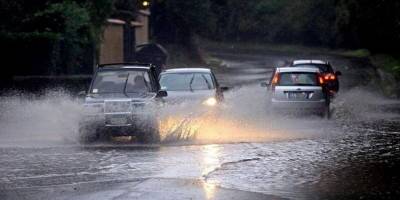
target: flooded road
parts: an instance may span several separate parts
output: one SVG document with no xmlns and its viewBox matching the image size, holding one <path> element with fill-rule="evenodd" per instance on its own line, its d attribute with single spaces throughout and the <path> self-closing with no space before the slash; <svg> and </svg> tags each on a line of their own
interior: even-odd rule
<svg viewBox="0 0 400 200">
<path fill-rule="evenodd" d="M 227 67 L 216 74 L 222 84 L 235 87 L 225 94 L 226 103 L 217 116 L 195 115 L 187 119 L 178 118 L 177 111 L 168 111 L 164 123 L 164 142 L 160 145 L 144 145 L 113 142 L 104 142 L 83 146 L 75 142 L 80 102 L 63 92 L 53 91 L 41 98 L 27 100 L 25 95 L 6 95 L 1 97 L 0 132 L 0 199 L 281 199 L 397 199 L 400 195 L 400 179 L 398 169 L 400 165 L 400 101 L 387 99 L 381 96 L 371 81 L 375 71 L 363 61 L 326 55 L 314 57 L 330 60 L 335 68 L 342 71 L 341 91 L 332 104 L 333 114 L 331 121 L 314 116 L 282 116 L 270 113 L 267 104 L 265 90 L 259 86 L 259 82 L 269 77 L 273 67 L 283 65 L 285 61 L 305 56 L 281 55 L 252 55 L 229 53 L 214 53 Z M 184 131 L 193 137 L 172 137 L 177 130 Z M 176 124 L 183 125 L 177 128 Z"/>
</svg>

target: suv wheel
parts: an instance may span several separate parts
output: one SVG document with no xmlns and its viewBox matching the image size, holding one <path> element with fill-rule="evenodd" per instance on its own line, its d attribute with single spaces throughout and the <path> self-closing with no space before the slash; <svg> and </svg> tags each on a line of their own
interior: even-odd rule
<svg viewBox="0 0 400 200">
<path fill-rule="evenodd" d="M 148 144 L 149 143 L 160 143 L 160 134 L 159 129 L 158 122 L 156 122 L 151 125 L 147 126 L 149 127 L 139 135 L 138 136 L 139 142 Z"/>
<path fill-rule="evenodd" d="M 97 135 L 97 129 L 92 126 L 85 124 L 80 124 L 79 129 L 79 141 L 82 143 L 90 143 L 96 141 L 99 137 L 98 133 Z"/>
</svg>

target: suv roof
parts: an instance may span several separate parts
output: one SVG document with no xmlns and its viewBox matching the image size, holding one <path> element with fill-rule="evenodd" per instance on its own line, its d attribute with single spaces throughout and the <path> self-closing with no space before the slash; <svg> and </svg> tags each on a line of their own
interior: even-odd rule
<svg viewBox="0 0 400 200">
<path fill-rule="evenodd" d="M 305 72 L 318 73 L 320 72 L 318 68 L 310 67 L 281 67 L 283 68 L 278 68 L 277 67 L 276 72 L 280 73 L 291 72 Z"/>
<path fill-rule="evenodd" d="M 212 71 L 208 68 L 172 68 L 174 69 L 169 69 L 164 71 L 163 73 L 194 73 L 198 72 L 209 73 Z"/>
<path fill-rule="evenodd" d="M 150 64 L 140 63 L 110 63 L 108 64 L 102 64 L 98 65 L 98 68 L 105 68 L 109 69 L 113 68 L 124 69 L 148 69 L 154 68 L 154 65 Z"/>
<path fill-rule="evenodd" d="M 310 64 L 318 64 L 329 65 L 329 62 L 328 61 L 316 60 L 294 60 L 292 63 L 292 65 Z"/>
</svg>

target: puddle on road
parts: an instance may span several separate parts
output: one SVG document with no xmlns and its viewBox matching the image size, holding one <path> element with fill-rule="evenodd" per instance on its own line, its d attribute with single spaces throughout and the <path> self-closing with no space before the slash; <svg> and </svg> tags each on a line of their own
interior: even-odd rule
<svg viewBox="0 0 400 200">
<path fill-rule="evenodd" d="M 165 139 L 163 144 L 173 146 L 168 148 L 141 149 L 129 148 L 118 148 L 113 144 L 90 148 L 59 148 L 58 144 L 64 144 L 65 138 L 73 135 L 78 122 L 81 103 L 63 92 L 51 91 L 41 98 L 29 98 L 25 95 L 4 96 L 0 98 L 0 124 L 1 128 L 0 139 L 9 139 L 6 145 L 15 146 L 19 144 L 19 140 L 23 135 L 25 144 L 42 146 L 45 140 L 47 145 L 52 144 L 58 148 L 26 149 L 0 149 L 4 152 L 1 159 L 5 167 L 0 169 L 5 178 L 2 182 L 12 186 L 20 186 L 66 184 L 73 182 L 154 176 L 170 178 L 182 177 L 194 178 L 204 177 L 208 183 L 225 187 L 292 197 L 299 194 L 294 190 L 311 184 L 313 188 L 323 187 L 334 188 L 340 184 L 344 174 L 356 170 L 361 176 L 373 174 L 375 168 L 369 167 L 369 161 L 382 162 L 384 166 L 388 166 L 399 157 L 400 136 L 396 133 L 399 129 L 398 113 L 379 110 L 377 105 L 398 105 L 397 101 L 388 100 L 362 90 L 357 89 L 341 94 L 334 102 L 335 113 L 332 120 L 323 120 L 315 116 L 276 116 L 269 114 L 262 87 L 248 86 L 226 93 L 226 104 L 219 113 L 206 112 L 199 115 L 190 113 L 184 108 L 182 112 L 178 109 L 166 110 L 161 129 Z M 358 183 L 368 188 L 371 184 L 355 181 L 351 183 Z M 320 180 L 324 181 L 323 175 L 330 178 L 318 186 Z M 217 143 L 236 143 L 228 145 L 221 145 Z M 194 146 L 190 144 L 216 144 Z M 188 146 L 180 147 L 181 143 Z"/>
</svg>

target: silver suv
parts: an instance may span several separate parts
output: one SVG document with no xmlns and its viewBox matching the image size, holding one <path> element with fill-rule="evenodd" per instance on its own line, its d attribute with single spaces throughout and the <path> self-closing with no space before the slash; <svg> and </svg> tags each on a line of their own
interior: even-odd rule
<svg viewBox="0 0 400 200">
<path fill-rule="evenodd" d="M 267 87 L 271 94 L 271 103 L 274 110 L 286 110 L 293 111 L 297 110 L 315 113 L 319 114 L 324 117 L 329 117 L 330 111 L 330 97 L 324 79 L 317 68 L 309 67 L 286 67 L 282 68 L 276 68 L 275 72 L 274 72 L 270 82 L 266 82 L 262 83 L 262 86 Z"/>
<path fill-rule="evenodd" d="M 123 64 L 114 64 L 100 65 L 97 69 L 92 80 L 90 87 L 85 99 L 83 120 L 81 121 L 79 131 L 80 137 L 83 142 L 91 142 L 101 137 L 107 137 L 119 135 L 130 136 L 134 136 L 142 142 L 158 142 L 160 139 L 157 115 L 158 105 L 162 98 L 167 96 L 167 92 L 160 89 L 156 71 L 152 65 L 146 64 Z"/>
</svg>

